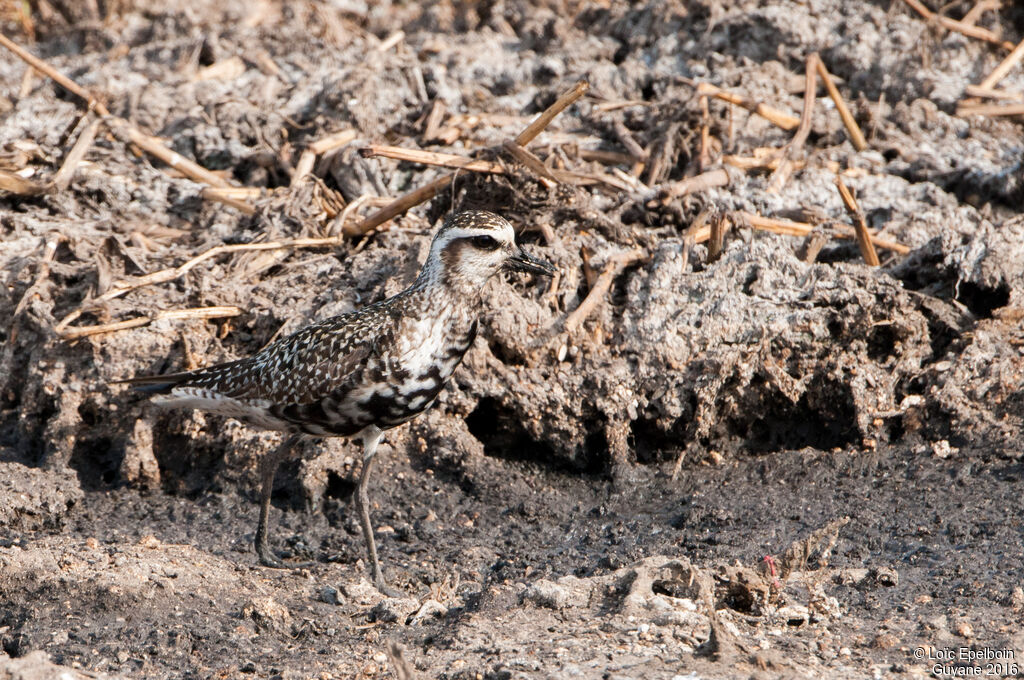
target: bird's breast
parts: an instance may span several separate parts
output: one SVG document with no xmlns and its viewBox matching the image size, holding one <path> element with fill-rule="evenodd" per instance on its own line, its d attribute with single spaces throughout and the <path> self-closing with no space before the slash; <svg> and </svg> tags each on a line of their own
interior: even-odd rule
<svg viewBox="0 0 1024 680">
<path fill-rule="evenodd" d="M 401 328 L 390 348 L 382 348 L 373 371 L 368 371 L 373 377 L 359 392 L 356 402 L 360 408 L 373 413 L 379 424 L 386 427 L 403 423 L 419 414 L 432 404 L 472 343 L 476 333 L 476 322 L 471 319 L 453 318 L 449 315 L 439 315 L 431 318 L 411 320 Z"/>
</svg>

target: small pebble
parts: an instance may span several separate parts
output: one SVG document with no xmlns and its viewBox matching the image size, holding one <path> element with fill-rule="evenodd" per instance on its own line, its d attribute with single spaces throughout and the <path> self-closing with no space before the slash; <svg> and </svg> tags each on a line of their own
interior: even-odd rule
<svg viewBox="0 0 1024 680">
<path fill-rule="evenodd" d="M 338 605 L 342 604 L 343 600 L 340 593 L 337 588 L 327 585 L 322 588 L 320 594 L 320 598 L 323 602 L 334 605 Z"/>
</svg>

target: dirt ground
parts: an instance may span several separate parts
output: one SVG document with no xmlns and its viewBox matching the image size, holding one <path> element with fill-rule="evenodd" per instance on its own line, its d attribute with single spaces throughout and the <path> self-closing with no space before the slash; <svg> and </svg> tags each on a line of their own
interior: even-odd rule
<svg viewBox="0 0 1024 680">
<path fill-rule="evenodd" d="M 0 677 L 499 679 L 1009 677 L 1024 674 L 1024 129 L 1021 116 L 958 115 L 958 106 L 1024 36 L 1024 9 L 1016 2 L 974 13 L 972 1 L 945 4 L 944 13 L 1000 36 L 988 41 L 946 29 L 900 0 L 779 2 L 454 2 L 41 0 L 0 3 L 4 33 L 101 98 L 108 109 L 235 186 L 255 188 L 232 207 L 126 140 L 123 128 L 88 113 L 82 102 L 0 49 L 0 169 L 38 188 L 0 194 L 0 434 Z M 161 411 L 114 379 L 204 365 L 252 353 L 276 336 L 397 292 L 414 279 L 433 230 L 451 209 L 486 208 L 507 216 L 528 248 L 560 269 L 550 283 L 512 274 L 489 284 L 479 338 L 434 410 L 386 436 L 371 488 L 384 571 L 405 597 L 384 597 L 365 580 L 364 545 L 350 507 L 360 460 L 355 442 L 307 442 L 277 476 L 272 539 L 289 557 L 315 561 L 309 569 L 260 568 L 251 548 L 256 519 L 257 463 L 278 438 L 212 415 Z M 498 161 L 505 174 L 458 173 L 450 188 L 372 233 L 325 246 L 221 253 L 155 281 L 140 277 L 179 266 L 215 246 L 340 235 L 395 197 L 441 177 L 445 169 L 359 154 L 366 144 L 388 144 Z M 704 81 L 800 118 L 808 56 L 819 52 L 869 142 L 859 153 L 822 86 L 788 182 L 766 167 L 765 150 L 783 150 L 795 134 L 746 109 L 695 93 Z M 580 78 L 591 87 L 529 146 L 557 179 L 520 165 L 501 147 Z M 865 265 L 835 184 L 839 172 L 879 240 L 880 268 Z M 816 225 L 807 238 L 751 229 L 749 215 Z M 616 274 L 582 325 L 566 323 L 607 270 Z M 317 154 L 308 176 L 296 170 L 313 143 L 349 129 L 347 143 Z M 723 217 L 732 225 L 719 252 L 690 229 Z M 678 182 L 722 167 L 729 183 L 686 194 Z M 56 175 L 76 141 L 97 132 L 71 178 Z M 1024 91 L 1024 66 L 1016 65 L 996 85 L 1011 97 Z M 135 319 L 135 326 L 97 334 L 88 327 Z M 210 307 L 212 319 L 160 313 Z"/>
</svg>

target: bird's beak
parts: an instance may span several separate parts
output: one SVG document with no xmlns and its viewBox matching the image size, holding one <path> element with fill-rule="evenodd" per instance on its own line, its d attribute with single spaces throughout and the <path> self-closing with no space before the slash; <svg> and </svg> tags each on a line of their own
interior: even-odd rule
<svg viewBox="0 0 1024 680">
<path fill-rule="evenodd" d="M 520 247 L 517 252 L 508 258 L 505 263 L 506 268 L 514 271 L 518 271 L 547 276 L 553 276 L 556 271 L 555 267 L 545 261 L 530 255 Z"/>
</svg>

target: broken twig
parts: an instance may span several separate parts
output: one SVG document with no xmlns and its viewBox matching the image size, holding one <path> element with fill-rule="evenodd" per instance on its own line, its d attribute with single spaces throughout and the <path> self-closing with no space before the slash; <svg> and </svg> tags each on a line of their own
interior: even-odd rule
<svg viewBox="0 0 1024 680">
<path fill-rule="evenodd" d="M 1012 68 L 1024 58 L 1024 40 L 1022 40 L 1011 52 L 978 86 L 984 90 L 990 90 L 1007 75 Z"/>
<path fill-rule="evenodd" d="M 800 123 L 800 119 L 785 112 L 742 95 L 724 90 L 709 83 L 688 81 L 696 87 L 697 94 L 703 96 L 710 96 L 739 106 L 759 115 L 782 129 L 789 130 L 796 129 Z"/>
<path fill-rule="evenodd" d="M 1009 50 L 1015 49 L 1013 43 L 1005 41 L 997 34 L 989 30 L 932 12 L 918 0 L 904 0 L 911 8 L 927 20 L 936 22 L 942 27 L 962 34 L 967 36 L 997 44 Z"/>
<path fill-rule="evenodd" d="M 23 49 L 0 33 L 0 46 L 5 47 L 31 66 L 86 102 L 89 108 L 110 119 L 109 125 L 113 131 L 123 133 L 128 141 L 190 178 L 214 186 L 230 186 L 227 182 L 218 175 L 181 156 L 168 148 L 157 138 L 145 134 L 125 119 L 112 116 L 106 106 L 86 90 L 73 81 L 57 71 L 47 63 Z"/>
<path fill-rule="evenodd" d="M 829 95 L 832 99 L 854 146 L 859 151 L 864 151 L 868 146 L 865 138 L 860 128 L 845 102 L 841 94 L 836 86 L 830 73 L 819 57 L 816 64 L 818 74 L 823 80 Z"/>
<path fill-rule="evenodd" d="M 816 79 L 817 65 L 821 63 L 817 53 L 812 53 L 807 58 L 805 68 L 805 87 L 803 105 L 800 125 L 794 137 L 782 152 L 782 159 L 769 180 L 767 188 L 768 193 L 778 193 L 788 180 L 794 170 L 795 156 L 801 152 L 811 130 L 812 119 L 817 87 Z"/>
<path fill-rule="evenodd" d="M 1011 116 L 1024 115 L 1024 103 L 1003 105 L 997 104 L 972 104 L 958 103 L 956 113 L 959 117 L 964 117 L 972 115 L 993 116 Z"/>
<path fill-rule="evenodd" d="M 69 186 L 79 165 L 84 158 L 92 144 L 98 131 L 101 122 L 100 118 L 90 122 L 81 133 L 64 160 L 60 168 L 54 176 L 51 183 L 52 188 L 57 191 L 63 191 Z"/>
<path fill-rule="evenodd" d="M 487 173 L 504 174 L 504 169 L 500 164 L 483 160 L 478 160 L 452 154 L 384 145 L 372 144 L 359 149 L 359 154 L 366 158 L 383 157 L 428 165 L 446 167 Z"/>
<path fill-rule="evenodd" d="M 293 171 L 290 183 L 292 187 L 298 186 L 306 176 L 312 172 L 317 156 L 321 155 L 339 148 L 353 141 L 357 136 L 357 132 L 353 129 L 346 129 L 310 143 L 302 153 Z"/>
<path fill-rule="evenodd" d="M 615 254 L 608 258 L 603 269 L 584 299 L 576 309 L 567 316 L 564 326 L 565 330 L 570 333 L 575 332 L 603 299 L 617 275 L 626 267 L 646 259 L 646 253 L 639 248 L 631 251 Z"/>
<path fill-rule="evenodd" d="M 728 186 L 730 180 L 728 172 L 721 167 L 695 176 L 683 179 L 661 187 L 658 198 L 663 206 L 676 198 L 690 194 L 705 191 L 712 188 Z"/>
<path fill-rule="evenodd" d="M 204 199 L 224 204 L 234 208 L 246 215 L 253 215 L 256 211 L 255 207 L 249 203 L 244 199 L 258 197 L 260 192 L 259 188 L 241 187 L 206 187 L 202 190 L 201 194 Z"/>
<path fill-rule="evenodd" d="M 283 241 L 279 241 L 215 246 L 195 256 L 178 266 L 157 271 L 138 278 L 114 282 L 106 292 L 94 298 L 87 300 L 77 309 L 68 314 L 56 325 L 55 331 L 61 335 L 68 326 L 85 312 L 96 307 L 100 303 L 120 297 L 133 290 L 146 286 L 168 282 L 179 278 L 204 261 L 222 254 L 242 252 L 325 247 L 337 246 L 341 241 L 341 237 L 326 237 L 324 238 L 303 238 Z"/>
<path fill-rule="evenodd" d="M 559 179 L 554 174 L 551 169 L 547 168 L 539 158 L 518 144 L 511 140 L 505 140 L 501 147 L 507 152 L 519 163 L 536 176 L 539 181 L 549 188 L 553 187 L 559 183 Z"/>
<path fill-rule="evenodd" d="M 144 326 L 163 319 L 208 319 L 232 317 L 240 315 L 243 310 L 234 306 L 215 306 L 210 307 L 160 311 L 150 316 L 144 316 L 106 324 L 65 329 L 58 333 L 64 340 L 76 340 L 84 337 Z"/>
<path fill-rule="evenodd" d="M 845 206 L 853 219 L 858 245 L 865 262 L 871 266 L 879 266 L 880 262 L 873 244 L 870 232 L 863 214 L 855 198 L 843 181 L 841 175 L 836 175 L 836 185 Z"/>
<path fill-rule="evenodd" d="M 806 236 L 815 230 L 815 225 L 781 218 L 773 218 L 743 211 L 737 211 L 733 213 L 735 218 L 755 229 L 766 231 L 783 235 L 800 236 Z M 904 244 L 886 239 L 878 238 L 872 233 L 872 241 L 875 246 L 901 254 L 906 254 L 910 252 L 910 247 Z M 842 225 L 836 225 L 836 237 L 847 239 L 856 239 L 856 233 L 853 227 Z"/>
<path fill-rule="evenodd" d="M 445 175 L 427 184 L 402 195 L 392 203 L 361 221 L 343 228 L 343 234 L 350 236 L 358 236 L 366 233 L 415 206 L 431 198 L 451 184 L 455 177 L 455 172 Z M 561 96 L 522 131 L 516 138 L 516 143 L 524 147 L 530 142 L 560 113 L 583 95 L 589 87 L 587 81 L 581 80 Z"/>
<path fill-rule="evenodd" d="M 88 124 L 80 134 L 58 170 L 49 181 L 45 182 L 36 181 L 8 171 L 0 170 L 0 189 L 20 195 L 29 196 L 41 195 L 55 191 L 62 191 L 67 188 L 72 180 L 77 169 L 94 140 L 101 120 L 97 119 Z M 88 112 L 86 116 L 92 115 Z"/>
<path fill-rule="evenodd" d="M 589 83 L 585 80 L 581 80 L 563 94 L 531 123 L 516 137 L 515 142 L 521 146 L 525 147 L 537 137 L 551 122 L 556 116 L 585 94 L 589 88 Z"/>
<path fill-rule="evenodd" d="M 973 97 L 1009 101 L 1024 101 L 1024 93 L 992 88 L 992 89 L 983 88 L 978 85 L 967 85 L 965 89 L 966 94 Z"/>
</svg>

